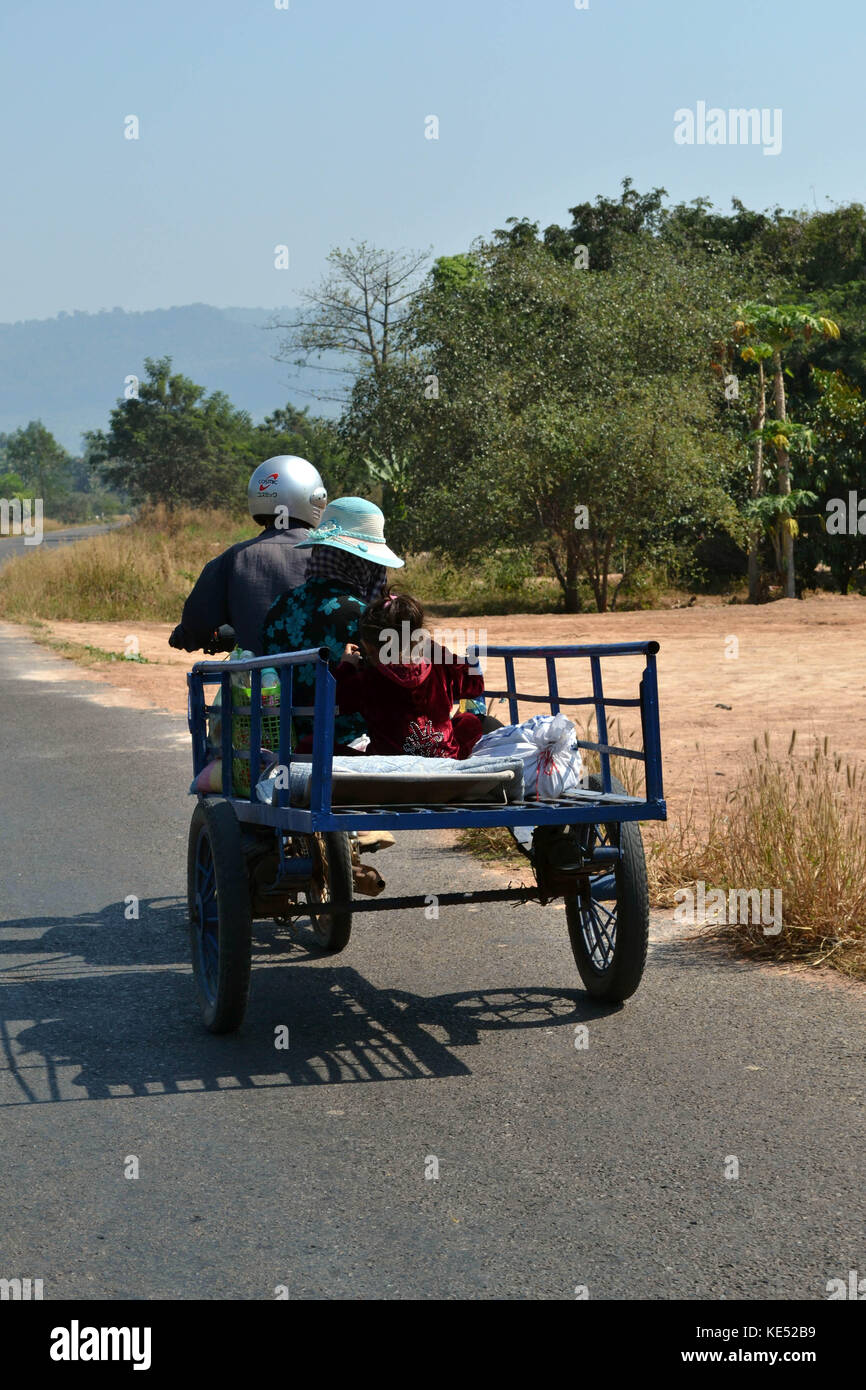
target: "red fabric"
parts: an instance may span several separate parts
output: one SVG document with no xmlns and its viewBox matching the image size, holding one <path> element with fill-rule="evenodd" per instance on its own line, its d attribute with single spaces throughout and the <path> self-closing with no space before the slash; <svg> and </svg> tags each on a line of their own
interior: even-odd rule
<svg viewBox="0 0 866 1390">
<path fill-rule="evenodd" d="M 371 754 L 415 754 L 428 757 L 466 758 L 482 734 L 481 720 L 475 715 L 466 713 L 450 717 L 450 709 L 463 698 L 479 698 L 483 693 L 483 677 L 442 649 L 438 649 L 437 657 L 451 657 L 450 663 L 440 659 L 431 664 L 422 662 L 404 666 L 382 665 L 372 662 L 356 666 L 344 661 L 336 669 L 337 700 L 341 713 L 361 713 L 367 724 L 371 742 L 367 750 Z"/>
</svg>

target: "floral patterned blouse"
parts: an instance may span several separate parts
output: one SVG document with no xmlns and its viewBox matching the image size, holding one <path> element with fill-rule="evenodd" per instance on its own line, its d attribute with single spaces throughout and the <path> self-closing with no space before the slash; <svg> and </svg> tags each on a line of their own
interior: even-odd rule
<svg viewBox="0 0 866 1390">
<path fill-rule="evenodd" d="M 366 606 L 362 599 L 345 591 L 345 585 L 331 579 L 313 578 L 280 596 L 267 611 L 262 630 L 262 654 L 268 655 L 327 646 L 335 665 L 340 663 L 346 643 L 357 644 L 359 619 Z M 314 704 L 315 666 L 311 663 L 294 667 L 293 705 L 310 705 Z M 349 716 L 337 715 L 335 721 L 335 744 L 344 745 L 367 731 L 363 716 L 354 714 Z M 312 734 L 313 720 L 302 716 L 293 720 L 298 740 Z"/>
</svg>

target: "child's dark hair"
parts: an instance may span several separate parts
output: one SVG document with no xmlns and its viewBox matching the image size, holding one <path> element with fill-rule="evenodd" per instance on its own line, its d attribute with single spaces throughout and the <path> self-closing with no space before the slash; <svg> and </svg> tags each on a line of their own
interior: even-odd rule
<svg viewBox="0 0 866 1390">
<path fill-rule="evenodd" d="M 412 632 L 424 628 L 425 616 L 422 605 L 409 595 L 389 593 L 369 604 L 361 616 L 359 623 L 359 636 L 363 640 L 379 648 L 382 633 L 394 629 L 399 634 L 406 633 L 411 636 Z"/>
</svg>

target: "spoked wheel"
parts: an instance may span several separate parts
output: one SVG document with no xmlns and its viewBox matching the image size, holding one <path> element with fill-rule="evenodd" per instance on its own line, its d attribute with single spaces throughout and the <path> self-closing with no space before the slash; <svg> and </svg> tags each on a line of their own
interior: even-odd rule
<svg viewBox="0 0 866 1390">
<path fill-rule="evenodd" d="M 585 881 L 576 895 L 566 899 L 566 917 L 573 954 L 585 989 L 595 998 L 613 1003 L 622 1002 L 636 991 L 643 973 L 648 945 L 649 907 L 646 867 L 640 828 L 635 822 L 587 825 L 585 845 L 590 852 L 599 846 L 620 848 L 620 856 L 612 872 L 602 872 Z M 602 791 L 601 777 L 589 776 L 588 785 L 591 790 Z M 622 785 L 612 778 L 612 791 L 624 792 Z"/>
<path fill-rule="evenodd" d="M 350 939 L 352 923 L 352 911 L 328 912 L 325 907 L 329 903 L 351 903 L 353 896 L 352 858 L 349 837 L 345 832 L 324 832 L 308 838 L 307 842 L 313 862 L 312 885 L 304 892 L 309 905 L 312 930 L 316 944 L 327 952 L 336 953 L 344 950 Z"/>
<path fill-rule="evenodd" d="M 204 1024 L 213 1034 L 235 1031 L 243 1021 L 249 993 L 252 941 L 249 885 L 242 847 L 240 826 L 230 803 L 221 799 L 198 800 L 190 825 L 188 856 L 188 905 L 194 981 Z"/>
</svg>

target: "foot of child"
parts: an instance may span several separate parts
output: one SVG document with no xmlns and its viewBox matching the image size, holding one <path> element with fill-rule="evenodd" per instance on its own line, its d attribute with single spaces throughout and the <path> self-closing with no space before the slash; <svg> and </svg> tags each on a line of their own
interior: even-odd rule
<svg viewBox="0 0 866 1390">
<path fill-rule="evenodd" d="M 378 896 L 384 889 L 386 885 L 384 879 L 373 866 L 360 864 L 353 865 L 353 884 L 356 892 L 367 896 Z"/>
<path fill-rule="evenodd" d="M 358 832 L 357 841 L 359 851 L 367 853 L 377 852 L 382 849 L 390 847 L 395 843 L 394 836 L 388 832 L 380 831 Z"/>
</svg>

